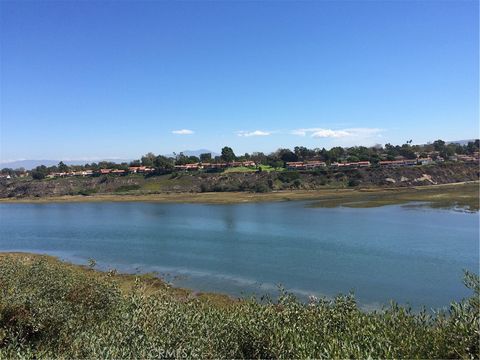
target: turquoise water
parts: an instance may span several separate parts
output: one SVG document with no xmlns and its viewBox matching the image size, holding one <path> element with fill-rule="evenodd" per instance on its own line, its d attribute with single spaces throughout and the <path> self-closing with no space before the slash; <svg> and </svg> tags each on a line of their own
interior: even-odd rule
<svg viewBox="0 0 480 360">
<path fill-rule="evenodd" d="M 441 210 L 395 206 L 362 209 L 336 208 L 312 208 L 301 202 L 222 205 L 135 203 L 0 204 L 0 251 L 23 251 L 52 254 L 69 261 L 85 264 L 89 258 L 94 258 L 102 269 L 114 268 L 129 272 L 157 272 L 178 286 L 188 287 L 200 291 L 217 291 L 237 296 L 255 294 L 277 294 L 278 284 L 302 297 L 311 295 L 332 297 L 339 293 L 354 291 L 360 304 L 367 308 L 387 304 L 391 298 L 414 307 L 442 307 L 469 294 L 462 284 L 462 269 L 479 270 L 479 214 Z"/>
</svg>

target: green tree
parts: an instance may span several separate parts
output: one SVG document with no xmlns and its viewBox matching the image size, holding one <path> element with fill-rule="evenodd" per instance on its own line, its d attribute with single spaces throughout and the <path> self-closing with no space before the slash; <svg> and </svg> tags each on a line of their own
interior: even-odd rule
<svg viewBox="0 0 480 360">
<path fill-rule="evenodd" d="M 434 141 L 433 145 L 435 150 L 436 151 L 440 152 L 445 151 L 445 147 L 446 147 L 445 141 L 439 139 L 439 140 Z"/>
<path fill-rule="evenodd" d="M 11 168 L 3 168 L 0 172 L 0 173 L 4 175 L 8 175 L 12 176 L 15 175 L 15 171 Z"/>
<path fill-rule="evenodd" d="M 158 155 L 155 159 L 154 164 L 155 168 L 165 170 L 169 170 L 173 168 L 173 163 L 172 159 L 166 157 L 161 155 Z"/>
<path fill-rule="evenodd" d="M 341 147 L 334 147 L 329 150 L 329 159 L 331 162 L 340 161 L 343 159 L 346 154 L 345 149 Z"/>
<path fill-rule="evenodd" d="M 193 156 L 189 156 L 188 159 L 188 163 L 199 163 L 200 161 L 199 157 L 192 155 Z"/>
<path fill-rule="evenodd" d="M 64 161 L 60 161 L 58 164 L 58 171 L 61 172 L 68 172 L 70 170 L 68 166 L 64 163 L 62 162 Z"/>
<path fill-rule="evenodd" d="M 399 151 L 398 147 L 392 145 L 388 143 L 386 144 L 385 145 L 385 150 L 387 154 L 389 159 L 394 159 L 395 156 L 399 155 Z"/>
<path fill-rule="evenodd" d="M 415 159 L 416 157 L 416 155 L 412 148 L 409 144 L 403 144 L 398 153 L 408 159 Z"/>
<path fill-rule="evenodd" d="M 479 151 L 479 141 L 478 139 L 473 142 L 469 142 L 466 147 L 466 151 L 468 154 L 472 154 L 477 151 Z"/>
<path fill-rule="evenodd" d="M 444 159 L 448 159 L 448 157 L 452 156 L 456 153 L 457 145 L 452 143 L 447 145 L 446 145 L 444 149 L 440 154 Z"/>
<path fill-rule="evenodd" d="M 294 148 L 294 152 L 298 159 L 303 160 L 305 160 L 313 158 L 315 155 L 315 151 L 313 150 L 311 150 L 303 146 L 297 146 Z"/>
<path fill-rule="evenodd" d="M 232 148 L 226 146 L 222 148 L 221 153 L 221 159 L 226 162 L 230 162 L 235 160 L 236 158 L 236 157 L 232 149 Z"/>
<path fill-rule="evenodd" d="M 276 154 L 275 154 L 277 158 L 284 162 L 294 162 L 298 160 L 298 156 L 293 152 L 289 149 L 283 148 L 277 150 Z"/>
<path fill-rule="evenodd" d="M 212 160 L 212 156 L 211 153 L 204 153 L 200 154 L 200 161 L 203 162 L 210 162 Z"/>
<path fill-rule="evenodd" d="M 31 172 L 32 178 L 37 180 L 41 180 L 45 178 L 48 172 L 46 166 L 42 165 L 38 166 Z"/>
<path fill-rule="evenodd" d="M 175 164 L 178 165 L 184 165 L 188 163 L 189 163 L 189 158 L 182 153 L 184 152 L 180 152 L 177 156 L 176 154 Z"/>
<path fill-rule="evenodd" d="M 150 152 L 143 156 L 142 155 L 141 162 L 144 167 L 145 166 L 153 167 L 156 157 L 153 153 Z"/>
<path fill-rule="evenodd" d="M 250 159 L 254 161 L 258 164 L 261 164 L 266 165 L 268 161 L 267 156 L 262 152 L 253 152 L 251 156 L 250 155 Z"/>
</svg>

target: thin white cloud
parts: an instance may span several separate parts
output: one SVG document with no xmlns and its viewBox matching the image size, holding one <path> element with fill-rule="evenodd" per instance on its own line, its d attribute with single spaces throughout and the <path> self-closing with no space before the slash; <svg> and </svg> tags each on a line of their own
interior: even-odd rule
<svg viewBox="0 0 480 360">
<path fill-rule="evenodd" d="M 352 135 L 348 132 L 344 130 L 343 130 L 322 129 L 317 131 L 313 132 L 311 136 L 315 138 L 338 138 L 350 136 Z"/>
<path fill-rule="evenodd" d="M 194 134 L 194 131 L 187 129 L 182 129 L 180 130 L 173 130 L 172 132 L 173 134 L 182 135 L 187 135 Z"/>
<path fill-rule="evenodd" d="M 298 130 L 293 130 L 292 129 L 291 134 L 301 136 L 306 136 L 307 132 L 308 129 L 296 129 Z"/>
<path fill-rule="evenodd" d="M 258 130 L 254 130 L 256 131 L 247 132 L 249 131 L 240 131 L 236 134 L 239 136 L 243 137 L 260 136 L 267 136 L 271 135 L 271 132 Z"/>
<path fill-rule="evenodd" d="M 350 128 L 335 130 L 331 129 L 317 128 L 305 128 L 301 129 L 298 129 L 291 131 L 291 134 L 301 136 L 309 136 L 315 138 L 338 138 L 361 137 L 367 137 L 374 136 L 379 134 L 384 130 L 376 128 Z"/>
</svg>

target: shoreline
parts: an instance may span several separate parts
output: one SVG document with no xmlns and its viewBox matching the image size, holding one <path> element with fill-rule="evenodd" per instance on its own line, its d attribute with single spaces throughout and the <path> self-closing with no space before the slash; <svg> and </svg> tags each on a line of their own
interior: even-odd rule
<svg viewBox="0 0 480 360">
<path fill-rule="evenodd" d="M 0 204 L 14 204 L 25 203 L 30 204 L 53 203 L 102 202 L 140 202 L 210 204 L 233 204 L 290 201 L 312 201 L 316 202 L 315 206 L 326 207 L 344 206 L 355 207 L 367 207 L 400 204 L 416 201 L 430 202 L 441 207 L 467 206 L 472 210 L 479 210 L 478 198 L 479 181 L 407 187 L 365 188 L 358 189 L 328 188 L 320 190 L 296 190 L 274 191 L 266 193 L 234 192 L 174 193 L 128 194 L 97 194 L 85 196 L 81 195 L 74 195 L 20 198 L 0 198 Z"/>
<path fill-rule="evenodd" d="M 17 251 L 0 251 L 0 261 L 7 258 L 18 260 L 27 263 L 37 260 L 44 260 L 50 263 L 60 265 L 78 272 L 92 275 L 96 277 L 109 277 L 114 279 L 122 291 L 126 293 L 132 291 L 138 281 L 144 286 L 143 291 L 147 294 L 152 294 L 160 290 L 168 291 L 171 295 L 180 300 L 192 299 L 194 298 L 201 301 L 212 302 L 217 305 L 223 306 L 235 304 L 245 299 L 235 297 L 225 293 L 219 292 L 211 292 L 197 291 L 193 289 L 170 284 L 165 278 L 154 273 L 150 272 L 133 273 L 117 271 L 116 269 L 100 269 L 95 266 L 91 267 L 87 264 L 76 263 L 48 253 L 37 253 Z"/>
</svg>

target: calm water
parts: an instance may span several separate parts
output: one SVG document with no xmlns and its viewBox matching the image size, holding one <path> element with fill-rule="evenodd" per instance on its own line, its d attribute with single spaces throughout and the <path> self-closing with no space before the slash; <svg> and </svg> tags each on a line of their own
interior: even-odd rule
<svg viewBox="0 0 480 360">
<path fill-rule="evenodd" d="M 335 208 L 331 209 L 311 208 L 300 202 L 221 205 L 133 203 L 9 204 L 0 204 L 0 251 L 24 251 L 53 254 L 70 261 L 84 264 L 93 257 L 103 269 L 112 268 L 130 272 L 157 272 L 167 277 L 176 285 L 203 291 L 218 291 L 235 295 L 276 293 L 278 284 L 301 296 L 313 295 L 330 297 L 353 290 L 362 306 L 368 307 L 386 304 L 391 299 L 414 306 L 439 307 L 448 305 L 450 300 L 459 299 L 469 294 L 461 283 L 462 269 L 479 270 L 479 215 L 450 211 L 394 206 L 366 209 Z"/>
</svg>

